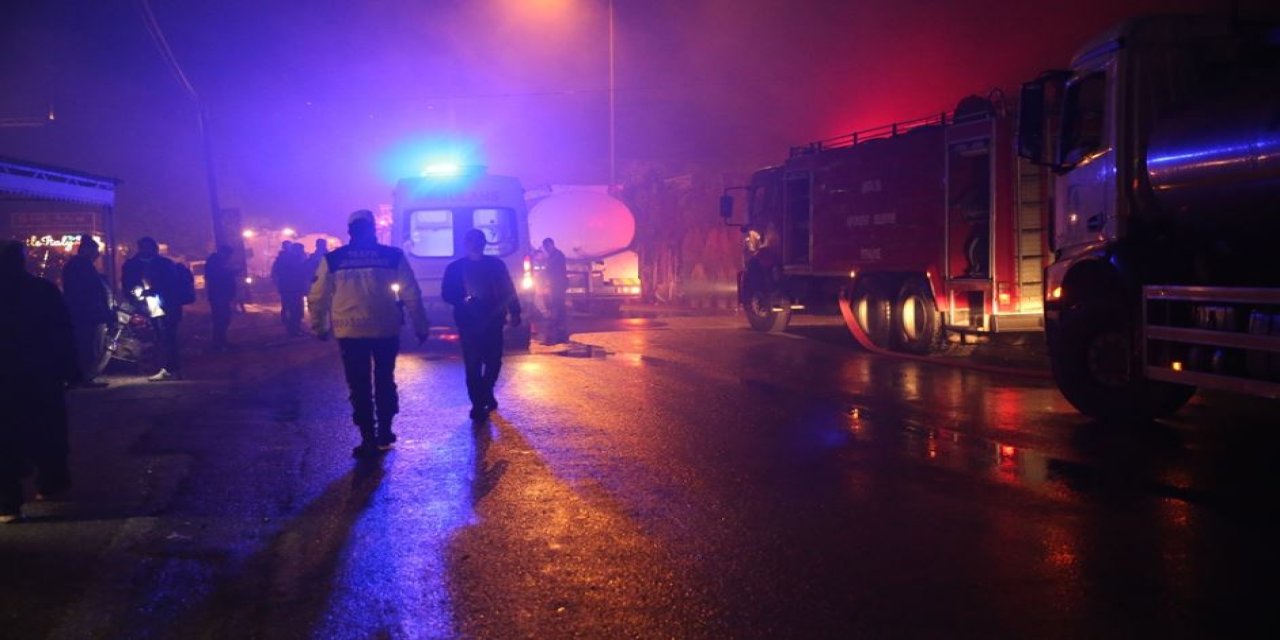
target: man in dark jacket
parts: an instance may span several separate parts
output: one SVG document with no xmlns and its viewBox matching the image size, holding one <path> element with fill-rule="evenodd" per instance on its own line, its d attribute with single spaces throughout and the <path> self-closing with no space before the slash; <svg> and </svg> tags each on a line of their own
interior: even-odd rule
<svg viewBox="0 0 1280 640">
<path fill-rule="evenodd" d="M 23 479 L 35 467 L 37 493 L 45 495 L 55 494 L 69 488 L 67 415 L 64 393 L 67 386 L 80 381 L 80 369 L 76 356 L 70 316 L 56 285 L 25 272 L 24 247 L 18 242 L 0 241 L 0 299 L 6 302 L 5 312 L 0 314 L 0 404 L 5 413 L 0 422 L 0 524 L 20 519 L 23 500 Z"/>
<path fill-rule="evenodd" d="M 205 284 L 206 294 L 210 307 L 212 326 L 211 349 L 215 351 L 224 351 L 229 347 L 227 335 L 232 315 L 232 305 L 236 295 L 238 273 L 231 261 L 233 250 L 230 246 L 222 245 L 207 258 L 205 268 Z"/>
<path fill-rule="evenodd" d="M 511 326 L 518 326 L 521 321 L 521 308 L 506 264 L 496 257 L 484 255 L 486 239 L 482 231 L 473 228 L 463 237 L 466 256 L 449 264 L 443 277 L 442 298 L 454 307 L 454 317 L 458 326 L 465 367 L 468 396 L 472 403 L 470 418 L 481 421 L 497 406 L 494 389 L 500 371 L 503 352 L 503 328 L 509 314 Z"/>
<path fill-rule="evenodd" d="M 124 294 L 139 304 L 151 309 L 152 325 L 157 334 L 162 353 L 162 369 L 148 379 L 152 381 L 181 379 L 178 337 L 179 328 L 183 314 L 183 308 L 179 301 L 177 268 L 174 261 L 159 255 L 159 244 L 151 237 L 143 237 L 137 241 L 137 253 L 122 265 L 122 283 Z"/>
<path fill-rule="evenodd" d="M 302 323 L 303 319 L 304 299 L 312 277 L 304 273 L 306 256 L 304 249 L 300 244 L 284 240 L 281 246 L 281 250 L 273 263 L 271 274 L 281 301 L 281 320 L 288 334 L 292 336 L 303 335 Z"/>
<path fill-rule="evenodd" d="M 568 284 L 566 257 L 556 246 L 553 239 L 549 237 L 543 240 L 542 246 L 545 257 L 544 274 L 548 288 L 548 310 L 549 320 L 543 344 L 551 345 L 566 342 L 569 336 L 567 328 L 566 296 Z"/>
<path fill-rule="evenodd" d="M 91 234 L 83 234 L 80 239 L 77 255 L 67 262 L 62 271 L 63 297 L 70 314 L 84 386 L 95 387 L 108 386 L 105 382 L 94 381 L 98 373 L 102 353 L 105 328 L 114 322 L 114 315 L 110 305 L 110 290 L 103 276 L 98 271 L 95 265 L 101 249 Z"/>
</svg>

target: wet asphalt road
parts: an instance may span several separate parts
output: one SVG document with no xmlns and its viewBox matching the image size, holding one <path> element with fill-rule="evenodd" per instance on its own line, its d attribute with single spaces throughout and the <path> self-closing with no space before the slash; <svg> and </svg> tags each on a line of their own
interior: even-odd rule
<svg viewBox="0 0 1280 640">
<path fill-rule="evenodd" d="M 77 488 L 62 501 L 30 504 L 28 522 L 0 528 L 0 637 L 293 638 L 576 637 L 709 638 L 736 637 L 1276 637 L 1276 460 L 1280 403 L 1226 396 L 1201 397 L 1174 419 L 1160 424 L 1103 426 L 1075 415 L 1044 378 L 877 357 L 860 352 L 834 322 L 814 319 L 783 336 L 753 334 L 729 316 L 580 322 L 575 346 L 509 356 L 498 396 L 502 406 L 487 425 L 470 424 L 456 345 L 445 340 L 402 354 L 398 372 L 402 397 L 398 448 L 376 461 L 357 464 L 336 347 L 305 340 L 265 339 L 235 354 L 196 359 L 189 381 L 149 385 L 121 376 L 109 390 L 76 392 L 72 399 Z"/>
</svg>

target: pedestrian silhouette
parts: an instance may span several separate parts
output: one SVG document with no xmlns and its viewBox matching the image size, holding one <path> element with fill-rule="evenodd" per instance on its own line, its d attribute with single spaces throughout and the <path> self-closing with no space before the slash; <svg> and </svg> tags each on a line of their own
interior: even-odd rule
<svg viewBox="0 0 1280 640">
<path fill-rule="evenodd" d="M 64 395 L 66 386 L 80 382 L 81 372 L 77 359 L 70 315 L 59 291 L 54 284 L 25 272 L 25 247 L 14 241 L 0 241 L 0 299 L 6 302 L 5 312 L 0 313 L 0 436 L 0 524 L 20 519 L 24 496 L 23 480 L 35 468 L 37 496 L 57 494 L 70 487 L 70 475 L 66 460 L 69 452 L 68 421 Z"/>
<path fill-rule="evenodd" d="M 109 286 L 94 264 L 101 252 L 99 245 L 90 234 L 82 234 L 76 255 L 63 267 L 62 278 L 64 300 L 70 313 L 82 377 L 82 386 L 101 387 L 108 384 L 94 380 L 100 371 L 105 348 L 106 328 L 114 322 L 114 313 L 111 307 Z"/>
<path fill-rule="evenodd" d="M 122 265 L 122 283 L 124 295 L 146 310 L 159 341 L 162 357 L 162 368 L 148 379 L 152 381 L 161 381 L 181 379 L 179 328 L 184 313 L 180 298 L 177 266 L 173 261 L 159 254 L 159 244 L 151 237 L 142 237 L 137 242 L 137 252 Z"/>
<path fill-rule="evenodd" d="M 353 412 L 352 418 L 360 433 L 361 443 L 352 450 L 355 457 L 362 458 L 390 448 L 396 439 L 392 426 L 393 417 L 400 411 L 394 371 L 404 313 L 407 309 L 420 344 L 428 338 L 429 326 L 417 280 L 402 250 L 377 243 L 373 213 L 365 209 L 351 213 L 348 224 L 350 243 L 327 254 L 319 265 L 308 295 L 312 330 L 319 339 L 326 340 L 332 335 L 337 338 Z"/>
<path fill-rule="evenodd" d="M 566 301 L 568 282 L 566 258 L 563 252 L 556 247 L 553 239 L 549 237 L 542 240 L 542 248 L 545 255 L 544 274 L 548 289 L 548 320 L 546 333 L 544 337 L 544 345 L 560 344 L 568 340 Z"/>
<path fill-rule="evenodd" d="M 227 245 L 222 245 L 206 259 L 205 272 L 206 295 L 210 308 L 212 326 L 211 349 L 215 351 L 224 351 L 230 347 L 227 336 L 232 316 L 232 308 L 236 295 L 239 273 L 232 262 L 233 248 Z"/>
<path fill-rule="evenodd" d="M 303 320 L 304 300 L 311 277 L 304 273 L 305 253 L 301 245 L 285 240 L 281 246 L 281 250 L 273 263 L 271 274 L 281 301 L 281 321 L 287 333 L 292 336 L 303 336 L 302 324 Z"/>
<path fill-rule="evenodd" d="M 521 308 L 506 264 L 496 257 L 484 255 L 486 238 L 482 230 L 472 229 L 466 233 L 463 240 L 466 256 L 449 264 L 443 277 L 442 299 L 453 306 L 463 354 L 467 390 L 472 406 L 469 416 L 474 420 L 482 420 L 499 405 L 493 391 L 501 369 L 503 350 L 503 328 L 509 316 L 511 327 L 521 324 Z"/>
</svg>

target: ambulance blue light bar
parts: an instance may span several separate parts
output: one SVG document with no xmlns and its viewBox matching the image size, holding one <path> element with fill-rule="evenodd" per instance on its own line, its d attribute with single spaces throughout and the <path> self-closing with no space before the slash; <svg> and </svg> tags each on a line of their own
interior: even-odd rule
<svg viewBox="0 0 1280 640">
<path fill-rule="evenodd" d="M 431 176 L 440 177 L 456 176 L 461 175 L 464 171 L 464 167 L 458 163 L 448 162 L 439 162 L 426 165 L 420 174 L 425 177 Z"/>
</svg>

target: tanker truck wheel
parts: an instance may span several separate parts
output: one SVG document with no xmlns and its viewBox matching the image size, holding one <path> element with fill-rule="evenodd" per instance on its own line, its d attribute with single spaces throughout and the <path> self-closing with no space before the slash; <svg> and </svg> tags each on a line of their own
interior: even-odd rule
<svg viewBox="0 0 1280 640">
<path fill-rule="evenodd" d="M 940 321 L 935 303 L 926 282 L 916 278 L 910 278 L 900 287 L 893 309 L 893 342 L 897 350 L 920 355 L 926 355 L 933 351 L 938 342 Z"/>
<path fill-rule="evenodd" d="M 1189 401 L 1195 391 L 1194 387 L 1143 379 L 1136 374 L 1140 364 L 1125 312 L 1117 305 L 1098 302 L 1089 302 L 1064 312 L 1057 335 L 1050 343 L 1051 369 L 1056 382 L 1064 397 L 1083 414 L 1105 422 L 1145 422 L 1174 413 Z"/>
<path fill-rule="evenodd" d="M 745 297 L 744 310 L 749 326 L 758 331 L 776 333 L 784 331 L 788 326 L 791 313 L 789 304 L 785 296 L 775 289 L 764 285 L 756 284 L 750 286 Z"/>
<path fill-rule="evenodd" d="M 874 278 L 864 277 L 857 281 L 850 298 L 850 304 L 853 317 L 859 328 L 876 348 L 888 349 L 892 346 L 894 324 L 893 299 L 886 291 L 884 284 Z"/>
</svg>

